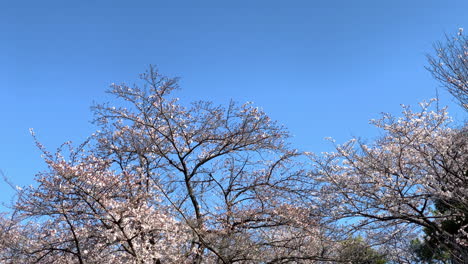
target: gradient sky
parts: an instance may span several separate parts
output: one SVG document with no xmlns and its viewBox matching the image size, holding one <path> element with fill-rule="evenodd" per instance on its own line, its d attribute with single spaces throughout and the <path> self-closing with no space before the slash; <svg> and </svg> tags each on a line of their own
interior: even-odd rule
<svg viewBox="0 0 468 264">
<path fill-rule="evenodd" d="M 468 26 L 468 1 L 377 1 L 373 0 L 281 1 L 268 0 L 204 1 L 83 1 L 16 1 L 0 1 L 0 121 L 0 170 L 17 185 L 31 185 L 35 174 L 46 168 L 28 130 L 33 127 L 40 141 L 51 151 L 67 140 L 79 143 L 96 129 L 90 122 L 93 118 L 89 108 L 93 103 L 113 100 L 104 92 L 112 82 L 133 84 L 150 63 L 156 65 L 164 75 L 181 77 L 181 90 L 177 95 L 186 101 L 203 99 L 226 105 L 231 99 L 239 102 L 252 101 L 263 109 L 274 119 L 287 126 L 293 135 L 291 142 L 298 149 L 316 152 L 331 150 L 331 145 L 322 138 L 330 136 L 342 142 L 354 136 L 369 138 L 377 137 L 379 133 L 368 124 L 369 119 L 378 117 L 381 112 L 399 113 L 401 103 L 415 105 L 420 101 L 434 97 L 439 85 L 423 67 L 427 65 L 426 54 L 432 52 L 432 44 L 456 33 L 459 27 Z M 449 110 L 458 122 L 464 119 L 464 113 L 444 90 L 440 90 L 441 104 L 450 106 Z M 7 185 L 0 183 L 0 201 L 7 201 L 12 192 Z"/>
</svg>

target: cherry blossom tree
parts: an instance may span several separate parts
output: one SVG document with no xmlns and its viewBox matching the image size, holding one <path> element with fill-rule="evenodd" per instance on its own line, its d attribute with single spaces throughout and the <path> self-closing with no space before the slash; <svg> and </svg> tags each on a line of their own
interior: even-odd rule
<svg viewBox="0 0 468 264">
<path fill-rule="evenodd" d="M 457 36 L 453 37 L 447 36 L 445 43 L 440 42 L 435 44 L 434 49 L 435 47 L 436 56 L 428 56 L 430 66 L 427 68 L 435 78 L 439 80 L 447 89 L 459 102 L 461 106 L 468 110 L 468 39 L 463 33 L 463 28 L 460 28 Z"/>
<path fill-rule="evenodd" d="M 460 128 L 453 128 L 446 109 L 432 109 L 433 102 L 421 103 L 421 109 L 415 112 L 405 105 L 402 118 L 386 114 L 380 119 L 371 122 L 384 131 L 383 136 L 370 144 L 354 139 L 342 145 L 336 145 L 336 152 L 326 153 L 322 156 L 311 155 L 319 178 L 323 182 L 321 194 L 325 205 L 341 221 L 351 219 L 350 224 L 355 230 L 387 248 L 389 255 L 393 249 L 404 249 L 408 245 L 398 245 L 411 239 L 411 235 L 422 228 L 429 230 L 438 243 L 449 250 L 454 263 L 463 263 L 468 257 L 468 225 L 466 220 L 468 215 L 468 131 L 466 124 Z M 395 261 L 411 261 L 411 256 L 399 250 Z M 449 230 L 443 226 L 447 221 L 456 222 L 457 230 Z M 436 210 L 436 203 L 443 204 L 446 210 Z"/>
<path fill-rule="evenodd" d="M 319 263 L 336 259 L 342 237 L 323 216 L 322 209 L 317 206 L 316 195 L 317 186 L 304 162 L 305 155 L 287 145 L 288 131 L 250 103 L 239 105 L 231 102 L 227 107 L 217 106 L 210 102 L 199 101 L 186 106 L 172 96 L 178 81 L 160 75 L 156 70 L 152 69 L 142 76 L 143 85 L 131 87 L 124 85 L 113 85 L 110 93 L 123 100 L 118 108 L 104 103 L 93 107 L 99 129 L 89 140 L 75 149 L 69 142 L 53 155 L 37 142 L 50 169 L 37 175 L 37 184 L 18 191 L 18 198 L 11 213 L 3 216 L 0 237 L 0 260 L 5 263 L 281 263 Z"/>
<path fill-rule="evenodd" d="M 177 87 L 177 80 L 164 77 L 152 69 L 141 77 L 145 82 L 144 86 L 113 85 L 111 93 L 126 102 L 125 107 L 114 107 L 107 105 L 95 105 L 96 122 L 102 129 L 97 135 L 96 151 L 100 157 L 112 160 L 113 166 L 124 171 L 132 171 L 140 175 L 143 188 L 152 189 L 162 198 L 161 204 L 178 213 L 177 219 L 186 224 L 193 234 L 189 244 L 194 263 L 209 262 L 223 263 L 246 262 L 268 262 L 277 263 L 296 260 L 318 260 L 328 258 L 323 248 L 327 246 L 325 235 L 320 230 L 321 220 L 315 218 L 314 207 L 308 193 L 315 187 L 301 161 L 301 153 L 289 147 L 285 141 L 289 136 L 285 128 L 272 121 L 264 112 L 248 103 L 243 105 L 231 103 L 226 107 L 217 106 L 210 102 L 198 101 L 186 107 L 171 95 Z"/>
</svg>

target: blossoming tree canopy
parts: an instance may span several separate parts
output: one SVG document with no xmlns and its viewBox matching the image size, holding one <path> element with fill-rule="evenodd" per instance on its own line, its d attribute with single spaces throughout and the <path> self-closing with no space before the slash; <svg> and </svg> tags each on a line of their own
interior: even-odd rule
<svg viewBox="0 0 468 264">
<path fill-rule="evenodd" d="M 178 263 L 222 263 L 270 261 L 277 262 L 299 259 L 310 260 L 327 259 L 333 255 L 331 236 L 326 234 L 308 194 L 315 187 L 300 159 L 301 154 L 287 145 L 288 132 L 260 110 L 249 103 L 242 105 L 231 103 L 226 107 L 217 106 L 210 102 L 199 101 L 185 107 L 172 97 L 173 90 L 177 88 L 177 80 L 164 77 L 152 69 L 141 77 L 145 83 L 141 86 L 113 85 L 110 93 L 123 100 L 121 107 L 102 104 L 93 107 L 100 130 L 89 141 L 75 149 L 69 144 L 68 157 L 61 151 L 54 155 L 49 153 L 39 144 L 50 170 L 37 176 L 38 186 L 27 188 L 19 192 L 19 198 L 12 214 L 2 227 L 7 235 L 1 240 L 5 249 L 0 257 L 5 261 L 44 262 L 55 260 L 64 263 L 151 263 L 155 262 Z"/>
<path fill-rule="evenodd" d="M 404 105 L 402 118 L 385 114 L 381 119 L 371 122 L 384 131 L 383 135 L 370 146 L 358 140 L 354 139 L 342 145 L 337 145 L 335 153 L 328 153 L 324 156 L 312 156 L 323 185 L 322 194 L 336 213 L 337 218 L 357 217 L 361 220 L 353 225 L 360 230 L 372 230 L 373 237 L 383 243 L 396 237 L 401 240 L 397 233 L 408 233 L 408 227 L 415 226 L 423 227 L 437 235 L 437 239 L 452 250 L 455 258 L 462 259 L 467 258 L 468 236 L 468 224 L 467 220 L 468 212 L 468 137 L 466 125 L 461 128 L 454 128 L 450 126 L 451 121 L 445 109 L 434 109 L 433 102 L 420 104 L 420 110 L 416 112 Z M 461 221 L 457 229 L 449 232 L 443 227 L 446 220 Z M 435 211 L 435 202 L 445 205 L 446 211 Z M 395 232 L 384 231 L 390 228 Z"/>
<path fill-rule="evenodd" d="M 67 142 L 55 153 L 50 153 L 36 140 L 49 168 L 36 176 L 37 184 L 17 190 L 17 197 L 11 212 L 0 215 L 0 262 L 5 263 L 325 263 L 411 263 L 417 260 L 415 254 L 426 245 L 435 244 L 444 252 L 449 252 L 455 264 L 468 257 L 468 138 L 466 125 L 455 127 L 445 109 L 435 106 L 433 101 L 421 103 L 418 112 L 404 105 L 401 118 L 387 114 L 372 123 L 383 131 L 382 136 L 370 144 L 354 139 L 342 145 L 336 145 L 336 151 L 319 155 L 296 150 L 288 144 L 289 134 L 285 128 L 269 118 L 263 111 L 249 103 L 241 105 L 232 102 L 223 107 L 203 100 L 184 105 L 172 95 L 178 87 L 177 80 L 164 77 L 152 68 L 142 76 L 142 85 L 112 85 L 109 92 L 117 98 L 115 103 L 94 105 L 95 123 L 100 129 L 78 148 Z M 415 249 L 414 239 L 424 231 L 429 240 Z"/>
</svg>

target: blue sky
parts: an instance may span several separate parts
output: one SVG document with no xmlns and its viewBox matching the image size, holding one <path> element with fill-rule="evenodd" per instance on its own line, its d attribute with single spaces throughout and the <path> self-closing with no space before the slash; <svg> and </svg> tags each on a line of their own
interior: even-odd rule
<svg viewBox="0 0 468 264">
<path fill-rule="evenodd" d="M 378 117 L 380 112 L 398 113 L 401 103 L 416 105 L 419 101 L 434 97 L 438 84 L 425 69 L 427 53 L 432 52 L 432 44 L 468 25 L 468 1 L 379 1 L 372 0 L 286 1 L 262 0 L 212 1 L 16 1 L 0 1 L 0 118 L 2 125 L 0 132 L 0 170 L 17 185 L 32 184 L 34 175 L 45 167 L 27 129 L 34 128 L 40 141 L 52 151 L 67 139 L 79 143 L 96 129 L 90 122 L 92 115 L 89 108 L 92 103 L 112 100 L 103 92 L 112 83 L 133 83 L 149 64 L 157 65 L 161 72 L 170 76 L 180 76 L 182 89 L 178 95 L 187 101 L 203 99 L 226 105 L 231 99 L 239 102 L 250 101 L 261 107 L 274 119 L 287 126 L 294 136 L 291 141 L 294 146 L 304 150 L 318 152 L 330 150 L 332 146 L 322 138 L 330 136 L 342 142 L 353 136 L 372 138 L 379 133 L 368 124 L 369 119 Z M 455 105 L 444 90 L 440 90 L 442 104 L 450 106 L 450 111 L 457 121 L 462 121 L 465 113 Z M 0 201 L 7 201 L 11 192 L 5 184 L 0 184 Z"/>
</svg>

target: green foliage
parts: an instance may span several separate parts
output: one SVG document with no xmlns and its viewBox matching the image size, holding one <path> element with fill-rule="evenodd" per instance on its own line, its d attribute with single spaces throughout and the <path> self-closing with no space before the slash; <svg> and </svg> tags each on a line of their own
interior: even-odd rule
<svg viewBox="0 0 468 264">
<path fill-rule="evenodd" d="M 386 264 L 387 262 L 385 256 L 373 248 L 369 245 L 360 237 L 354 237 L 356 238 L 351 238 L 343 242 L 343 247 L 340 253 L 339 259 L 341 261 L 353 264 Z"/>
<path fill-rule="evenodd" d="M 423 240 L 416 239 L 411 242 L 411 247 L 418 260 L 427 263 L 449 263 L 453 256 L 450 252 L 454 252 L 454 248 L 447 243 L 440 241 L 439 237 L 434 229 L 425 228 L 424 231 L 425 234 Z M 440 222 L 440 228 L 445 232 L 452 235 L 458 234 L 461 229 L 468 224 L 468 212 L 463 205 L 455 201 L 448 201 L 440 199 L 434 202 L 435 208 L 435 214 L 451 214 L 455 215 L 451 219 L 447 219 Z"/>
<path fill-rule="evenodd" d="M 447 263 L 450 259 L 450 254 L 448 249 L 440 244 L 434 239 L 426 236 L 423 241 L 416 239 L 411 242 L 411 247 L 416 256 L 418 260 L 424 263 Z"/>
</svg>

